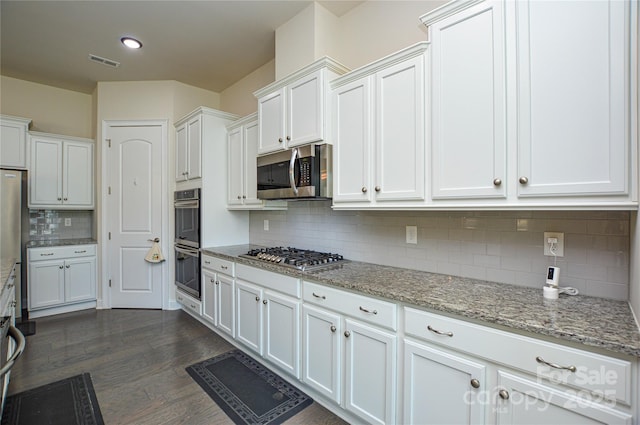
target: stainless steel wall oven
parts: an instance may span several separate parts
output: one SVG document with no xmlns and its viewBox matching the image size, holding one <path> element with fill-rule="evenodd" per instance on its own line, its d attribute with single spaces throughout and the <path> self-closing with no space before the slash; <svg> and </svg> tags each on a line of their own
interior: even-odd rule
<svg viewBox="0 0 640 425">
<path fill-rule="evenodd" d="M 200 189 L 192 189 L 174 192 L 175 218 L 175 237 L 174 241 L 175 259 L 175 285 L 181 290 L 198 299 L 201 293 L 200 270 Z"/>
</svg>

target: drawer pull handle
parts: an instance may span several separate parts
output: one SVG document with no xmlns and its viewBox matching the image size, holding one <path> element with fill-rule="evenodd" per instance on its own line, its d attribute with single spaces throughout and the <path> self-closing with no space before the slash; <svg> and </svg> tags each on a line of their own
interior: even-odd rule
<svg viewBox="0 0 640 425">
<path fill-rule="evenodd" d="M 82 253 L 86 253 L 88 251 L 84 250 L 79 250 L 81 251 L 74 251 L 74 253 L 78 254 Z"/>
<path fill-rule="evenodd" d="M 209 264 L 207 265 L 211 264 L 211 262 L 207 260 L 205 260 L 205 264 Z"/>
<path fill-rule="evenodd" d="M 322 295 L 318 295 L 314 292 L 313 291 L 312 295 L 317 298 L 326 299 L 326 296 Z"/>
<path fill-rule="evenodd" d="M 503 389 L 499 391 L 499 396 L 504 400 L 508 400 L 509 398 L 509 392 Z"/>
<path fill-rule="evenodd" d="M 430 331 L 438 335 L 448 336 L 449 337 L 453 337 L 453 332 L 446 332 L 435 329 L 429 325 L 428 324 L 427 329 Z"/>
<path fill-rule="evenodd" d="M 197 307 L 193 304 L 191 304 L 191 308 L 195 310 L 196 308 Z"/>
<path fill-rule="evenodd" d="M 577 368 L 573 365 L 567 366 L 563 366 L 553 363 L 545 361 L 542 357 L 538 356 L 537 355 L 536 360 L 539 363 L 541 363 L 556 369 L 567 370 L 573 373 L 577 372 Z"/>
<path fill-rule="evenodd" d="M 228 268 L 228 266 L 226 266 L 222 265 L 221 267 L 223 270 L 227 270 Z"/>
<path fill-rule="evenodd" d="M 41 253 L 40 256 L 51 256 L 55 254 L 56 253 Z"/>
<path fill-rule="evenodd" d="M 359 305 L 359 310 L 364 312 L 367 313 L 377 315 L 377 310 L 369 310 L 360 306 Z"/>
<path fill-rule="evenodd" d="M 472 378 L 474 379 L 471 379 L 470 383 L 472 387 L 477 389 L 478 388 L 480 387 L 480 383 L 478 379 Z"/>
</svg>

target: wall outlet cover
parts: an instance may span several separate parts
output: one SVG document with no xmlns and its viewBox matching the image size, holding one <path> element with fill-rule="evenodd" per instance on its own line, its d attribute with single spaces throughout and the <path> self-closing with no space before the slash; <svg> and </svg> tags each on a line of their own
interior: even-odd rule
<svg viewBox="0 0 640 425">
<path fill-rule="evenodd" d="M 547 256 L 555 256 L 551 252 L 550 248 L 552 248 L 548 242 L 549 238 L 553 238 L 557 239 L 557 242 L 555 250 L 556 257 L 564 257 L 564 233 L 560 232 L 544 232 L 544 241 L 543 239 L 544 255 Z"/>
<path fill-rule="evenodd" d="M 406 243 L 409 244 L 417 244 L 417 226 L 406 226 Z"/>
<path fill-rule="evenodd" d="M 71 226 L 71 218 L 65 218 L 64 221 L 64 226 L 68 227 Z"/>
</svg>

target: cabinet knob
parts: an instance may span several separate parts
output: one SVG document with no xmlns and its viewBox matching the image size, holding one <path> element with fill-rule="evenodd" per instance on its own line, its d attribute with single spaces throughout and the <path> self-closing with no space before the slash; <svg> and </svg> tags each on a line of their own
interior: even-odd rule
<svg viewBox="0 0 640 425">
<path fill-rule="evenodd" d="M 267 299 L 263 300 L 263 304 L 266 305 L 267 304 L 267 300 L 265 300 Z"/>
<path fill-rule="evenodd" d="M 524 185 L 528 183 L 528 178 L 525 176 L 523 176 L 519 178 L 519 183 Z"/>
<path fill-rule="evenodd" d="M 241 199 L 241 196 L 239 195 L 238 194 L 237 199 Z"/>
<path fill-rule="evenodd" d="M 280 138 L 278 139 L 279 143 L 282 143 L 284 141 L 282 140 L 284 139 Z"/>
<path fill-rule="evenodd" d="M 331 325 L 330 329 L 332 333 L 335 333 L 337 329 L 335 325 Z"/>
<path fill-rule="evenodd" d="M 217 282 L 213 279 L 210 279 L 211 284 L 212 283 L 216 283 Z"/>
<path fill-rule="evenodd" d="M 504 400 L 508 400 L 509 398 L 509 392 L 503 389 L 498 392 L 499 396 Z"/>
<path fill-rule="evenodd" d="M 60 201 L 63 199 L 59 197 L 58 196 L 57 200 Z"/>
<path fill-rule="evenodd" d="M 349 332 L 348 330 L 344 332 L 344 336 L 348 338 L 349 336 L 350 338 L 350 330 Z"/>
<path fill-rule="evenodd" d="M 62 199 L 65 201 L 68 201 L 68 198 L 66 197 Z"/>
<path fill-rule="evenodd" d="M 376 186 L 375 189 L 376 192 L 380 192 L 381 190 L 380 186 Z"/>
<path fill-rule="evenodd" d="M 288 135 L 286 138 L 287 141 L 290 141 L 291 139 L 290 135 L 289 137 Z"/>
<path fill-rule="evenodd" d="M 67 270 L 69 267 L 70 269 L 70 265 L 66 265 Z"/>
<path fill-rule="evenodd" d="M 497 178 L 496 177 L 493 181 L 494 186 L 500 186 L 502 183 L 501 179 Z"/>
<path fill-rule="evenodd" d="M 244 195 L 241 197 L 244 199 L 246 199 L 246 196 Z"/>
<path fill-rule="evenodd" d="M 215 284 L 218 285 L 219 285 L 220 282 L 219 281 L 215 281 Z"/>
<path fill-rule="evenodd" d="M 363 193 L 366 193 L 367 192 L 367 188 L 363 186 L 361 190 L 362 190 Z"/>
<path fill-rule="evenodd" d="M 61 265 L 60 264 L 59 269 L 63 269 L 64 267 L 65 266 Z"/>
<path fill-rule="evenodd" d="M 260 299 L 257 295 L 255 298 L 256 302 L 259 302 L 260 300 Z"/>
<path fill-rule="evenodd" d="M 477 388 L 476 389 L 480 387 L 480 383 L 479 380 L 474 378 L 475 379 L 471 379 L 470 383 L 473 388 Z"/>
</svg>

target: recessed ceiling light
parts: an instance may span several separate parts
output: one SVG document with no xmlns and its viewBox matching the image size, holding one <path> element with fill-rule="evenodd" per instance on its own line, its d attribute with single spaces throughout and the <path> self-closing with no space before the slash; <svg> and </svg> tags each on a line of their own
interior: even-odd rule
<svg viewBox="0 0 640 425">
<path fill-rule="evenodd" d="M 133 49 L 138 49 L 142 47 L 142 43 L 139 41 L 133 38 L 129 37 L 123 37 L 122 36 L 121 41 L 126 47 Z"/>
</svg>

